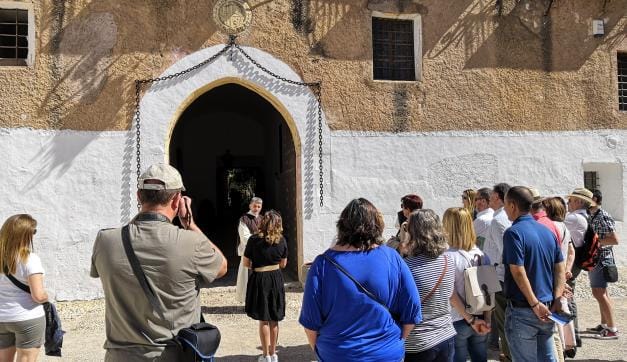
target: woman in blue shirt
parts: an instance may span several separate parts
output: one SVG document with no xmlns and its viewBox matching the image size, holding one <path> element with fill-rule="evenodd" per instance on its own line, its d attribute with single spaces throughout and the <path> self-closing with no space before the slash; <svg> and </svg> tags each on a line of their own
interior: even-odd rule
<svg viewBox="0 0 627 362">
<path fill-rule="evenodd" d="M 386 246 L 382 246 L 383 241 L 382 234 L 384 226 L 382 215 L 368 200 L 362 198 L 351 201 L 342 212 L 337 223 L 338 232 L 336 245 L 315 259 L 308 274 L 299 323 L 304 326 L 310 344 L 321 361 L 402 361 L 404 354 L 404 340 L 415 324 L 421 321 L 420 299 L 409 269 L 397 252 Z M 340 270 L 334 263 L 345 270 L 351 277 Z M 360 287 L 351 278 L 356 280 L 366 291 Z"/>
</svg>

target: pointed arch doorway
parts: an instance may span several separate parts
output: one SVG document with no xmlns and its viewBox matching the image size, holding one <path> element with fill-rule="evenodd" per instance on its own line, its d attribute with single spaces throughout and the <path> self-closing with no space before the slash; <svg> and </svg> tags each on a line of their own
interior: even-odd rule
<svg viewBox="0 0 627 362">
<path fill-rule="evenodd" d="M 223 283 L 234 285 L 239 258 L 236 252 L 238 219 L 248 208 L 248 201 L 253 196 L 261 197 L 264 201 L 263 210 L 274 209 L 280 212 L 283 218 L 284 234 L 288 242 L 289 251 L 287 275 L 297 281 L 298 267 L 302 262 L 302 228 L 300 186 L 300 142 L 294 123 L 286 109 L 270 94 L 255 84 L 235 78 L 218 80 L 195 93 L 181 112 L 172 130 L 167 153 L 171 164 L 180 170 L 189 195 L 194 199 L 193 209 L 197 223 L 205 233 L 223 252 L 229 261 L 229 273 Z"/>
</svg>

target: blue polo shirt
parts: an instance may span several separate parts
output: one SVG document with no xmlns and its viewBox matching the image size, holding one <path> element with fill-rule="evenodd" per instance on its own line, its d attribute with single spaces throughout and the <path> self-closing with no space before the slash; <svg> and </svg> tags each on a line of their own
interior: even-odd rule
<svg viewBox="0 0 627 362">
<path fill-rule="evenodd" d="M 524 266 L 525 270 L 533 291 L 539 301 L 544 302 L 553 301 L 554 265 L 563 261 L 563 257 L 559 248 L 554 234 L 545 226 L 535 221 L 531 215 L 527 214 L 516 219 L 510 228 L 506 230 L 503 236 L 503 264 Z M 527 301 L 515 281 L 508 266 L 505 268 L 504 291 L 506 298 L 521 301 Z"/>
</svg>

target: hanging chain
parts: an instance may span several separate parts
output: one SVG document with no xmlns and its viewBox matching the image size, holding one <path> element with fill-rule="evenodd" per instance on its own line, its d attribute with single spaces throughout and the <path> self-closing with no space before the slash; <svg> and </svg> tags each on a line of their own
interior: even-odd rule
<svg viewBox="0 0 627 362">
<path fill-rule="evenodd" d="M 229 36 L 229 43 L 221 50 L 206 60 L 182 71 L 164 76 L 155 78 L 138 80 L 135 81 L 135 113 L 134 118 L 136 129 L 136 133 L 137 187 L 139 190 L 139 181 L 141 174 L 141 133 L 140 110 L 140 98 L 143 85 L 173 79 L 194 71 L 212 62 L 232 48 L 236 49 L 249 61 L 256 67 L 274 78 L 286 83 L 294 85 L 312 87 L 318 104 L 318 126 L 319 160 L 319 170 L 320 206 L 323 207 L 323 174 L 322 115 L 321 92 L 321 82 L 300 82 L 288 79 L 273 72 L 259 63 L 250 56 L 235 42 L 236 36 Z M 138 210 L 141 206 L 138 202 Z"/>
</svg>

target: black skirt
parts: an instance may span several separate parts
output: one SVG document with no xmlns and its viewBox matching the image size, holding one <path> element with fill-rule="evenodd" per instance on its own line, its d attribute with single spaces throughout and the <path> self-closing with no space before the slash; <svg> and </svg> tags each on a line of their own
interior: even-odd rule
<svg viewBox="0 0 627 362">
<path fill-rule="evenodd" d="M 253 272 L 249 277 L 247 287 L 245 309 L 248 316 L 256 320 L 267 321 L 280 321 L 284 319 L 285 313 L 285 299 L 284 282 L 281 270 L 276 270 L 267 272 Z"/>
</svg>

